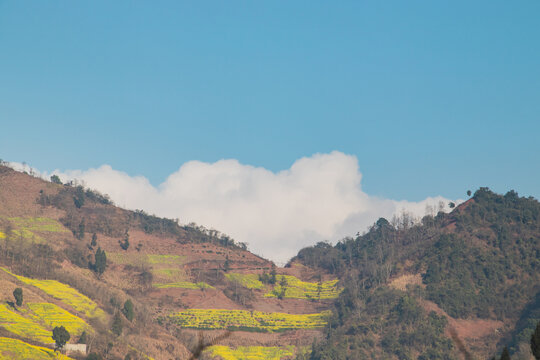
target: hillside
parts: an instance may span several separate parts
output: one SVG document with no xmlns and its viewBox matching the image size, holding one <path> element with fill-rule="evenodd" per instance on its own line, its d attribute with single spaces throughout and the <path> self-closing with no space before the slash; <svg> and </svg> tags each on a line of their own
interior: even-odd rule
<svg viewBox="0 0 540 360">
<path fill-rule="evenodd" d="M 371 358 L 428 359 L 486 359 L 499 354 L 503 346 L 509 346 L 514 359 L 532 359 L 529 348 L 530 335 L 540 318 L 540 204 L 536 199 L 519 197 L 513 190 L 501 196 L 485 188 L 480 188 L 472 197 L 449 214 L 441 213 L 423 218 L 420 224 L 414 224 L 405 216 L 392 222 L 380 218 L 366 234 L 353 238 L 345 239 L 334 246 L 323 243 L 301 250 L 293 262 L 321 269 L 342 278 L 345 289 L 335 303 L 332 317 L 323 342 L 315 345 L 309 359 L 350 359 Z"/>
<path fill-rule="evenodd" d="M 105 196 L 77 185 L 46 181 L 0 165 L 0 359 L 54 359 L 52 329 L 62 324 L 72 336 L 67 344 L 85 343 L 91 358 L 124 359 L 164 359 L 213 358 L 290 359 L 308 350 L 314 339 L 322 339 L 332 302 L 341 292 L 336 277 L 300 264 L 287 268 L 276 268 L 272 263 L 249 252 L 246 246 L 214 230 L 208 230 L 196 225 L 180 226 L 176 220 L 159 218 L 140 211 L 129 211 L 117 207 Z M 13 292 L 17 288 L 22 288 L 23 304 L 15 305 Z M 68 350 L 65 355 L 75 359 L 85 359 L 87 355 Z"/>
<path fill-rule="evenodd" d="M 380 218 L 367 233 L 340 241 L 334 246 L 324 242 L 301 250 L 284 269 L 249 252 L 246 245 L 218 232 L 195 225 L 181 226 L 178 221 L 118 208 L 105 196 L 75 184 L 52 183 L 0 165 L 0 359 L 55 359 L 52 329 L 62 324 L 72 336 L 67 344 L 85 343 L 89 354 L 66 350 L 63 358 L 82 359 L 252 359 L 488 359 L 508 345 L 514 359 L 531 359 L 528 342 L 532 329 L 540 319 L 540 205 L 536 199 L 519 197 L 513 190 L 501 196 L 484 187 L 450 213 L 425 217 L 418 224 L 405 215 L 390 221 Z M 18 306 L 13 295 L 15 288 L 22 288 L 23 302 Z"/>
</svg>

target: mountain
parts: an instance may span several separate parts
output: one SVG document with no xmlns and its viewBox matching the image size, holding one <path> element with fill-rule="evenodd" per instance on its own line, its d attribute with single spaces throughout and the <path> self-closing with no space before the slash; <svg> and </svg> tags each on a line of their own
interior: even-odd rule
<svg viewBox="0 0 540 360">
<path fill-rule="evenodd" d="M 69 358 L 145 359 L 234 358 L 260 358 L 289 359 L 307 350 L 315 338 L 321 339 L 331 305 L 341 290 L 336 277 L 299 264 L 288 268 L 276 268 L 273 263 L 249 252 L 245 244 L 239 244 L 224 234 L 195 225 L 181 226 L 177 220 L 159 218 L 140 211 L 130 211 L 116 207 L 106 196 L 72 183 L 62 185 L 57 177 L 47 181 L 0 165 L 0 359 L 48 359 L 54 357 L 52 331 L 56 326 L 64 326 L 70 334 L 67 348 L 73 349 L 76 342 L 86 343 L 88 355 L 67 350 Z M 20 306 L 16 305 L 13 293 L 16 288 L 22 289 L 23 301 Z"/>
<path fill-rule="evenodd" d="M 480 188 L 473 197 L 450 212 L 424 217 L 420 224 L 413 223 L 406 214 L 391 223 L 381 217 L 366 234 L 340 241 L 334 246 L 323 243 L 301 250 L 294 261 L 326 271 L 342 279 L 345 289 L 335 303 L 324 342 L 315 345 L 309 359 L 359 359 L 363 358 L 436 359 L 486 359 L 500 352 L 504 346 L 509 346 L 514 359 L 532 359 L 529 347 L 530 336 L 540 318 L 540 204 L 536 199 L 520 197 L 513 190 L 503 195 L 495 194 L 487 188 Z"/>
<path fill-rule="evenodd" d="M 224 234 L 192 224 L 184 226 L 178 221 L 116 207 L 108 197 L 75 183 L 63 184 L 53 176 L 50 182 L 0 165 L 0 359 L 55 359 L 53 329 L 63 325 L 70 335 L 62 356 L 74 359 L 314 359 L 487 359 L 508 346 L 514 359 L 532 359 L 527 341 L 540 316 L 540 204 L 533 198 L 521 198 L 513 190 L 501 196 L 484 187 L 448 214 L 440 213 L 415 222 L 406 213 L 389 221 L 381 217 L 365 234 L 339 241 L 336 245 L 322 243 L 303 249 L 283 269 L 248 251 L 246 244 L 238 243 Z M 16 288 L 22 289 L 22 304 L 14 296 Z M 88 354 L 75 351 L 78 346 Z"/>
</svg>

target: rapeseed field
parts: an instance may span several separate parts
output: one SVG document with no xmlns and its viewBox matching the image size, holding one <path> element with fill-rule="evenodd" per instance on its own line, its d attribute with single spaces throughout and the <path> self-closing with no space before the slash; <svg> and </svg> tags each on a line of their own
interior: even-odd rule
<svg viewBox="0 0 540 360">
<path fill-rule="evenodd" d="M 188 309 L 170 315 L 169 318 L 181 327 L 203 329 L 220 329 L 271 332 L 295 329 L 312 329 L 324 327 L 327 323 L 326 319 L 330 312 L 326 311 L 320 313 L 306 314 L 269 313 L 256 311 L 238 310 L 208 309 Z"/>
<path fill-rule="evenodd" d="M 225 360 L 274 360 L 291 359 L 295 354 L 295 346 L 279 347 L 249 346 L 241 346 L 233 349 L 227 346 L 217 345 L 208 348 L 207 352 L 214 356 L 218 356 Z"/>
</svg>

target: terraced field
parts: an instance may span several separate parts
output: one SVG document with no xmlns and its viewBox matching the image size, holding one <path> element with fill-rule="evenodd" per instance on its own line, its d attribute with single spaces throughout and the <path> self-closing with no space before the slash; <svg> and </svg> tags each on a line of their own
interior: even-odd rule
<svg viewBox="0 0 540 360">
<path fill-rule="evenodd" d="M 227 346 L 216 345 L 208 348 L 207 352 L 213 356 L 225 360 L 273 360 L 292 359 L 295 354 L 295 346 L 281 347 L 246 346 L 238 347 L 234 349 Z"/>
<path fill-rule="evenodd" d="M 337 287 L 338 280 L 325 281 L 320 283 L 316 282 L 304 282 L 294 276 L 286 275 L 276 275 L 276 283 L 270 291 L 263 296 L 268 297 L 279 297 L 312 300 L 333 299 L 337 298 L 342 290 Z M 229 281 L 235 281 L 239 283 L 243 286 L 250 289 L 265 289 L 267 286 L 260 281 L 258 274 L 250 274 L 230 273 L 225 275 Z M 280 284 L 284 278 L 286 282 L 285 292 L 282 295 L 282 288 Z"/>
<path fill-rule="evenodd" d="M 79 336 L 84 331 L 90 328 L 85 321 L 52 303 L 28 303 L 27 305 L 31 312 L 30 316 L 38 322 L 46 324 L 48 328 L 52 329 L 57 326 L 64 326 L 69 333 L 73 336 Z"/>
<path fill-rule="evenodd" d="M 57 353 L 50 349 L 42 347 L 31 345 L 22 341 L 15 339 L 0 337 L 0 360 L 49 360 L 56 359 L 69 360 L 70 358 L 64 355 Z"/>
<path fill-rule="evenodd" d="M 53 342 L 52 337 L 52 332 L 47 330 L 39 324 L 17 313 L 4 304 L 0 304 L 0 327 L 2 327 L 16 335 L 43 343 L 49 343 Z"/>
<path fill-rule="evenodd" d="M 60 300 L 66 304 L 70 305 L 73 309 L 89 318 L 94 317 L 102 319 L 106 317 L 104 311 L 99 308 L 95 302 L 68 285 L 59 282 L 55 280 L 43 280 L 33 279 L 13 274 L 4 268 L 0 268 L 9 274 L 15 277 L 20 281 L 26 284 L 34 286 L 38 288 L 53 297 Z"/>
<path fill-rule="evenodd" d="M 164 283 L 157 283 L 153 284 L 154 287 L 162 289 L 169 288 L 179 288 L 200 290 L 205 289 L 214 289 L 214 287 L 206 283 L 202 282 L 195 283 L 184 281 L 178 281 L 180 282 Z"/>
<path fill-rule="evenodd" d="M 326 317 L 331 313 L 328 311 L 312 314 L 301 314 L 269 313 L 256 311 L 238 310 L 208 309 L 190 309 L 168 315 L 170 319 L 181 327 L 201 329 L 220 329 L 271 332 L 298 329 L 312 329 L 324 327 L 326 323 Z"/>
<path fill-rule="evenodd" d="M 315 282 L 305 282 L 293 276 L 285 275 L 278 275 L 276 279 L 277 282 L 272 291 L 266 294 L 265 297 L 278 297 L 282 292 L 282 288 L 280 284 L 284 278 L 287 283 L 283 297 L 288 298 L 306 299 L 310 300 L 329 299 L 336 299 L 343 290 L 337 287 L 338 280 L 332 280 L 319 283 Z"/>
<path fill-rule="evenodd" d="M 247 274 L 233 273 L 224 274 L 229 281 L 237 282 L 243 286 L 250 289 L 264 289 L 265 285 L 259 280 L 258 274 Z"/>
<path fill-rule="evenodd" d="M 59 222 L 55 220 L 50 218 L 40 217 L 13 217 L 8 219 L 16 228 L 21 229 L 25 229 L 29 231 L 36 232 L 69 232 L 69 230 L 62 226 Z"/>
<path fill-rule="evenodd" d="M 40 242 L 44 240 L 38 233 L 42 233 L 46 232 L 51 233 L 66 233 L 70 231 L 64 227 L 57 221 L 53 219 L 42 217 L 12 217 L 8 219 L 14 227 L 12 233 L 15 238 L 22 238 L 33 241 Z"/>
</svg>

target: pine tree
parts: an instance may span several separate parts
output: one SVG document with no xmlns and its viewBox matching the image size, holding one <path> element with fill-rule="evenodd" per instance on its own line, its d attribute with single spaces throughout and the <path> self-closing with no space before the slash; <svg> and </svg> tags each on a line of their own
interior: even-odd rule
<svg viewBox="0 0 540 360">
<path fill-rule="evenodd" d="M 93 247 L 97 245 L 97 234 L 95 233 L 93 233 L 91 241 L 91 244 L 89 244 Z"/>
<path fill-rule="evenodd" d="M 531 350 L 536 360 L 540 360 L 540 321 L 539 321 L 534 332 L 531 337 L 530 343 L 531 347 Z"/>
<path fill-rule="evenodd" d="M 125 316 L 130 322 L 133 320 L 134 314 L 133 304 L 130 299 L 126 300 L 123 307 L 122 312 Z"/>
<path fill-rule="evenodd" d="M 99 278 L 102 275 L 105 270 L 107 265 L 106 260 L 107 262 L 105 250 L 104 252 L 99 246 L 95 254 L 95 263 L 93 267 L 95 272 L 97 273 Z"/>
</svg>

